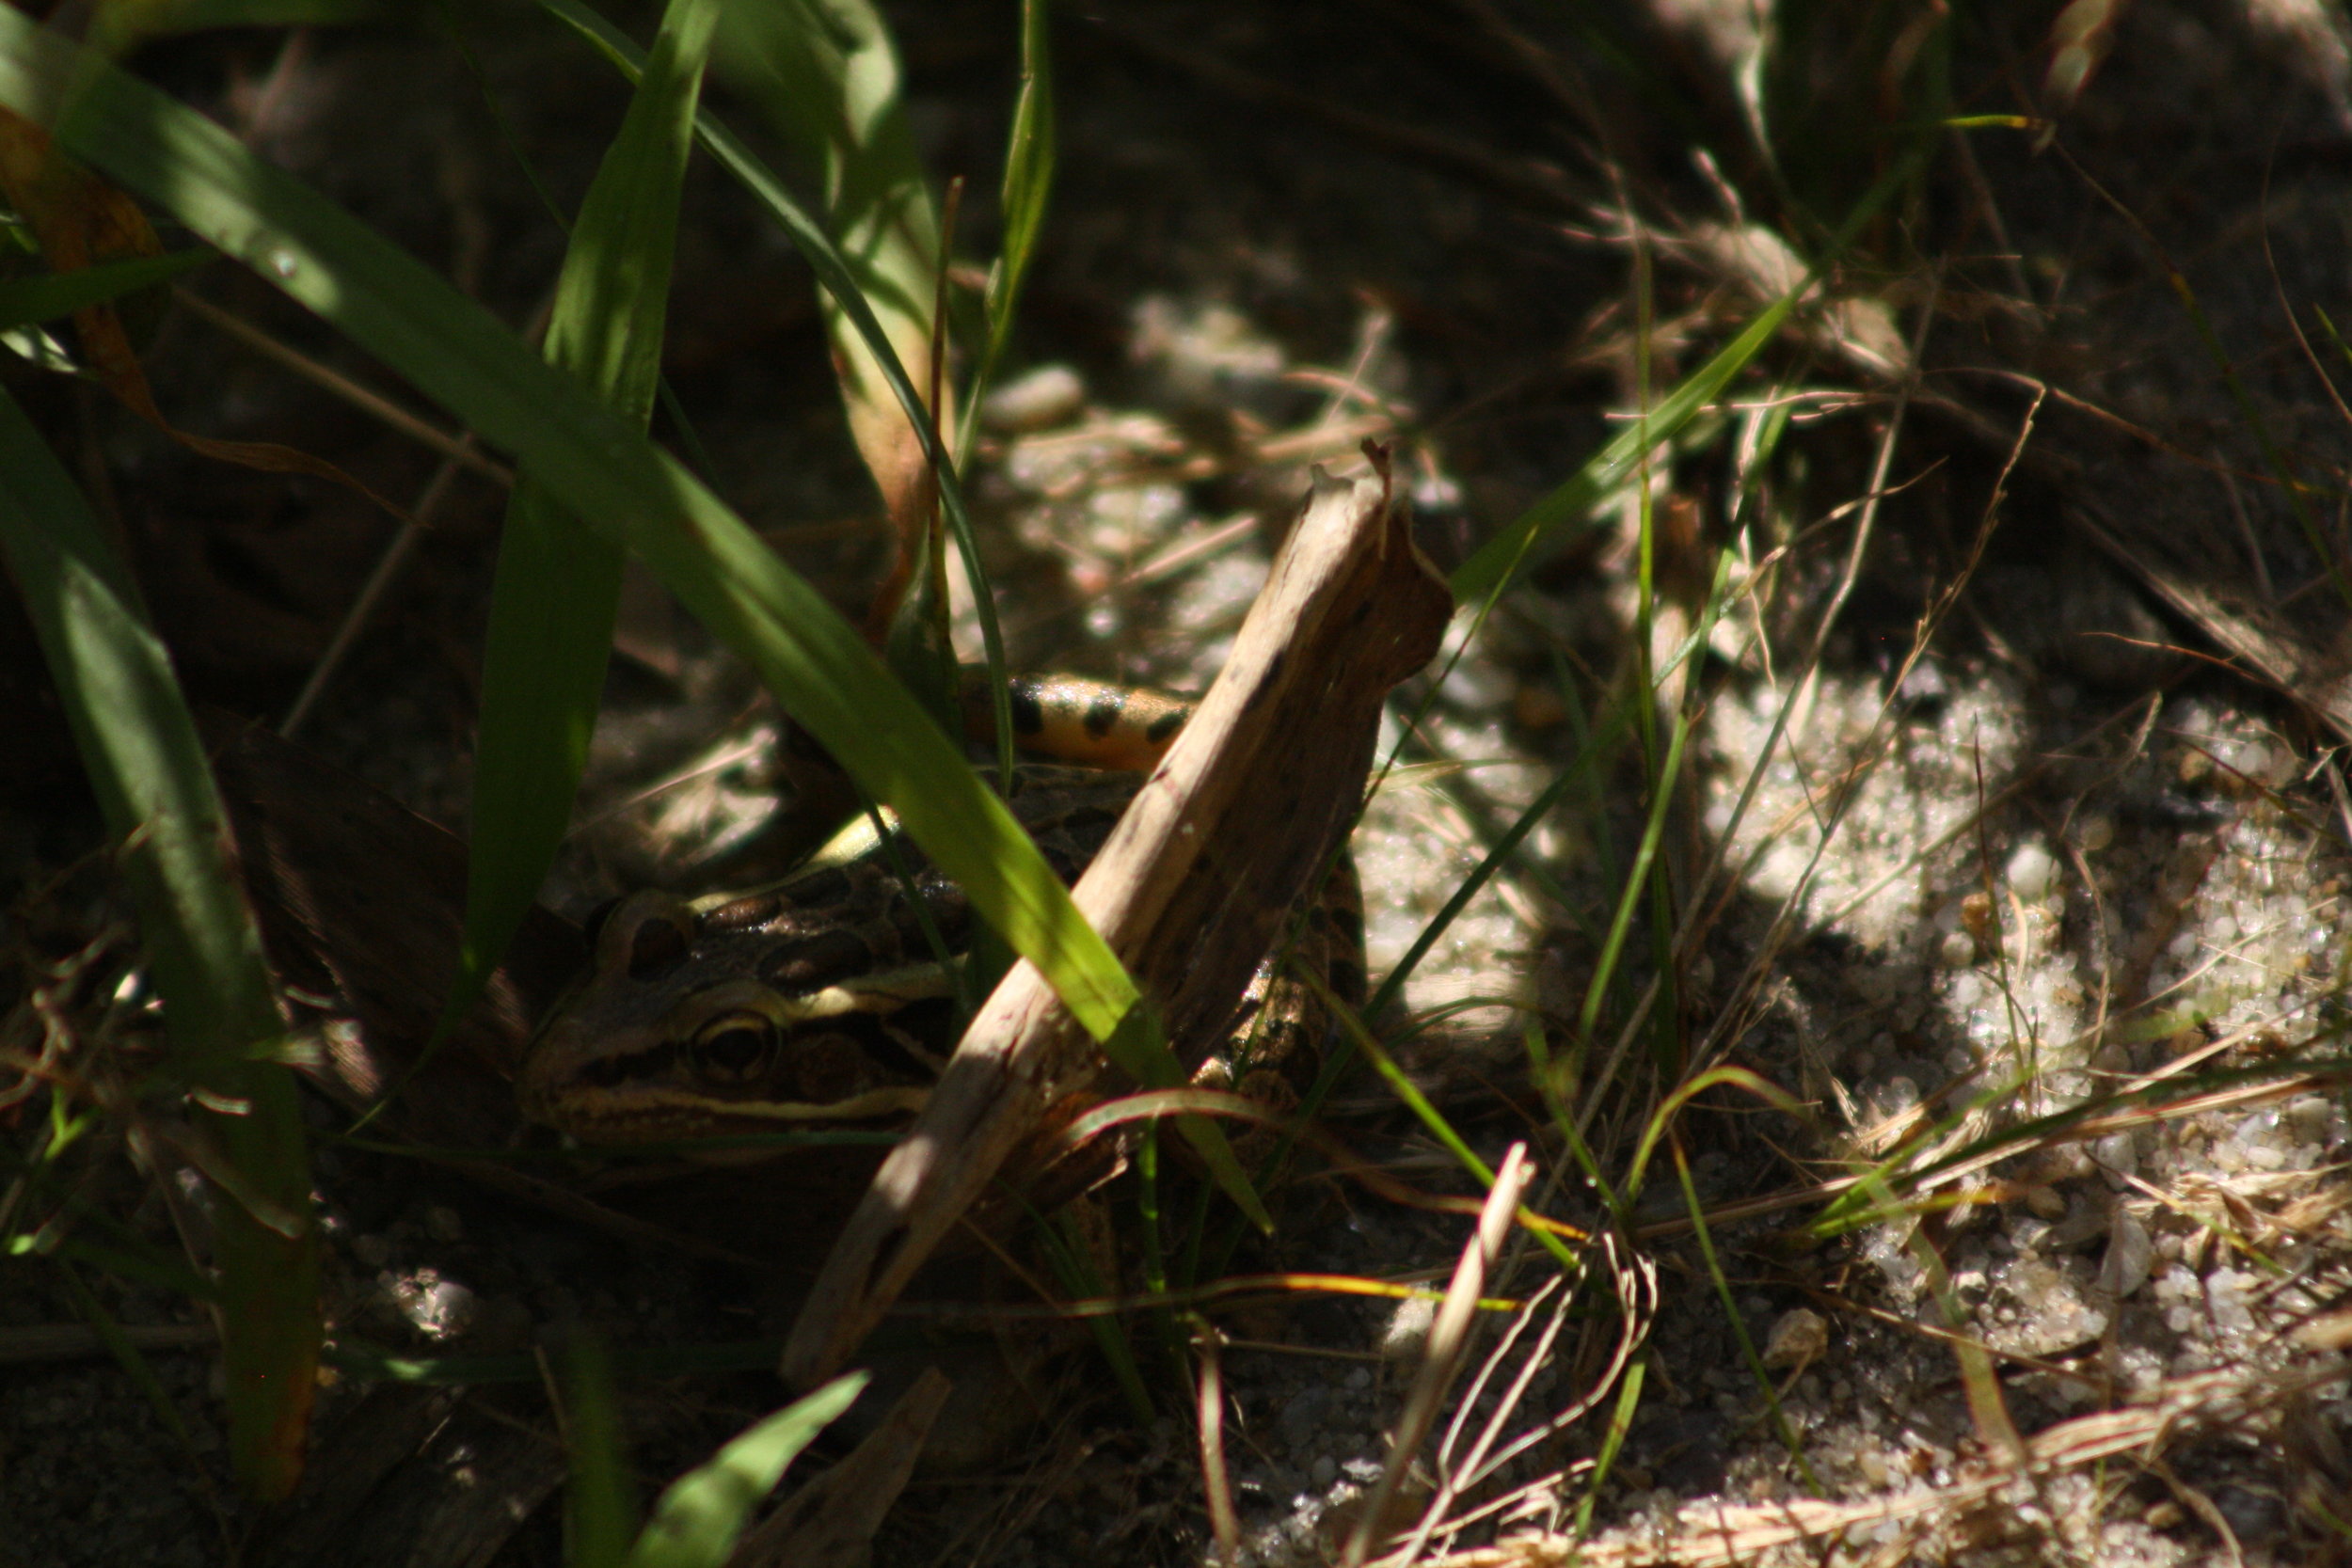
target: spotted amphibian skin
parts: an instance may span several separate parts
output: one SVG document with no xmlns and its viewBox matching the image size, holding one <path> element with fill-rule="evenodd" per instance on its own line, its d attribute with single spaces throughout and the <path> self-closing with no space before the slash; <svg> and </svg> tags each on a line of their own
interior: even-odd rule
<svg viewBox="0 0 2352 1568">
<path fill-rule="evenodd" d="M 1067 764 L 1120 771 L 1147 771 L 1156 765 L 1194 709 L 1191 701 L 1162 691 L 1065 675 L 1016 676 L 1007 684 L 1014 738 L 1022 748 Z M 961 673 L 961 697 L 967 737 L 983 747 L 993 741 L 993 709 L 985 666 L 966 666 Z"/>
<path fill-rule="evenodd" d="M 626 1146 L 786 1132 L 899 1130 L 921 1109 L 962 1027 L 957 988 L 973 925 L 968 900 L 885 811 L 860 817 L 780 881 L 691 900 L 651 889 L 620 900 L 595 933 L 592 969 L 550 1013 L 525 1056 L 516 1089 L 527 1117 L 586 1145 Z M 1065 676 L 1020 678 L 1009 689 L 1016 736 L 1025 749 L 1059 757 L 1065 766 L 1025 764 L 1013 774 L 1006 804 L 1065 884 L 1076 881 L 1193 709 L 1174 696 Z M 1364 990 L 1360 907 L 1353 867 L 1343 858 L 1236 1005 L 1222 1050 L 1206 1041 L 1177 1042 L 1203 1085 L 1231 1087 L 1279 1111 L 1296 1105 L 1319 1069 L 1328 1020 L 1310 990 L 1278 973 L 1284 960 L 1319 974 L 1343 1002 L 1360 1006 Z M 983 736 L 994 730 L 983 674 L 965 677 L 965 720 Z"/>
<path fill-rule="evenodd" d="M 953 974 L 933 948 L 934 939 L 959 957 L 970 943 L 971 910 L 961 888 L 942 875 L 891 816 L 857 820 L 803 866 L 772 884 L 690 900 L 651 889 L 623 898 L 596 929 L 592 968 L 545 1022 L 524 1061 L 516 1089 L 527 1117 L 589 1145 L 615 1146 L 789 1130 L 897 1127 L 921 1107 L 961 1029 Z M 1110 833 L 1140 781 L 1098 769 L 1028 766 L 1017 772 L 1009 807 L 1063 882 L 1073 882 Z"/>
</svg>

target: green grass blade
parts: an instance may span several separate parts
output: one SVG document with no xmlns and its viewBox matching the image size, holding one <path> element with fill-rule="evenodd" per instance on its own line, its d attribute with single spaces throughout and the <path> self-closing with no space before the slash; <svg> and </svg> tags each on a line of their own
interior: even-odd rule
<svg viewBox="0 0 2352 1568">
<path fill-rule="evenodd" d="M 1756 1100 L 1802 1121 L 1808 1119 L 1808 1109 L 1786 1091 L 1745 1068 L 1719 1066 L 1692 1077 L 1668 1094 L 1645 1124 L 1632 1160 L 1618 1188 L 1619 1218 L 1629 1225 L 1633 1218 L 1631 1209 L 1640 1199 L 1649 1164 L 1683 1107 L 1708 1089 L 1723 1084 L 1736 1087 Z"/>
<path fill-rule="evenodd" d="M 638 1510 L 623 1455 L 616 1393 L 610 1357 L 602 1339 L 584 1331 L 572 1339 L 564 1358 L 565 1418 L 564 1431 L 568 1466 L 566 1560 L 572 1568 L 618 1568 L 627 1560 Z"/>
<path fill-rule="evenodd" d="M 509 503 L 487 632 L 473 797 L 463 968 L 440 1022 L 444 1033 L 470 1007 L 523 921 L 564 834 L 600 704 L 625 559 L 620 543 L 584 525 L 526 467 Z M 683 176 L 691 147 L 703 71 L 717 14 L 716 0 L 673 0 L 626 117 L 581 206 L 557 288 L 545 347 L 548 361 L 575 372 L 637 430 L 646 429 L 656 397 Z"/>
<path fill-rule="evenodd" d="M 1587 764 L 1583 759 L 1563 769 L 1496 840 L 1482 860 L 1417 934 L 1415 939 L 1362 1010 L 1366 1017 L 1378 1018 L 1401 995 L 1408 977 L 1449 928 L 1455 918 L 1516 854 L 1521 843 L 1552 812 L 1565 793 L 1580 779 Z"/>
<path fill-rule="evenodd" d="M 1636 1359 L 1628 1367 L 1581 1498 L 1569 1534 L 1580 1540 L 1590 1530 L 1592 1513 L 1638 1413 L 1642 1390 L 1645 1381 L 1646 1360 Z"/>
<path fill-rule="evenodd" d="M 971 379 L 958 447 L 960 466 L 977 436 L 977 412 L 1010 336 L 1022 287 L 1042 226 L 1057 159 L 1057 135 L 1050 48 L 1049 8 L 1045 0 L 1024 0 L 1022 23 L 1023 69 L 1008 146 L 1000 199 L 1003 229 L 1000 255 L 990 274 L 983 304 L 985 340 L 979 361 Z"/>
<path fill-rule="evenodd" d="M 109 831 L 122 846 L 118 862 L 137 905 L 178 1071 L 200 1090 L 190 1107 L 197 1128 L 215 1151 L 215 1165 L 257 1199 L 253 1206 L 227 1197 L 216 1205 L 215 1259 L 221 1275 L 223 1338 L 234 1468 L 241 1484 L 259 1497 L 282 1497 L 298 1479 L 321 1336 L 307 1154 L 291 1077 L 262 1054 L 282 1030 L 258 932 L 229 853 L 230 832 L 201 746 L 162 643 L 82 496 L 13 400 L 0 396 L 0 548 L 33 623 Z"/>
<path fill-rule="evenodd" d="M 943 257 L 939 225 L 900 91 L 901 71 L 886 24 L 868 0 L 734 0 L 714 59 L 730 84 L 822 170 L 825 219 L 850 287 L 828 286 L 821 301 L 851 432 L 904 546 L 929 527 L 934 515 L 926 467 L 948 489 L 942 435 L 948 432 L 954 406 L 945 390 L 906 404 L 891 368 L 909 368 L 917 383 L 936 383 L 933 344 Z M 904 678 L 946 718 L 952 711 L 954 654 L 946 647 L 945 596 L 933 595 L 938 631 L 930 636 L 920 592 L 906 607 L 914 630 L 894 640 L 893 661 Z M 959 499 L 942 496 L 981 619 L 986 661 L 1001 679 L 1005 663 L 976 539 Z M 1000 768 L 1009 777 L 1014 752 L 1009 706 L 999 701 L 996 726 Z M 919 581 L 944 587 L 944 578 L 926 571 Z M 859 312 L 880 326 L 879 341 Z"/>
<path fill-rule="evenodd" d="M 1031 1212 L 1039 1245 L 1068 1298 L 1078 1301 L 1112 1297 L 1119 1287 L 1104 1277 L 1072 1209 L 1048 1215 Z M 1123 1323 L 1113 1314 L 1091 1315 L 1085 1321 L 1099 1352 L 1124 1397 L 1131 1417 L 1140 1425 L 1149 1425 L 1154 1415 L 1153 1405 Z"/>
<path fill-rule="evenodd" d="M 900 69 L 887 25 L 867 0 L 731 0 L 714 57 L 720 74 L 798 149 L 821 166 L 826 222 L 856 292 L 879 321 L 897 361 L 927 380 L 941 244 L 938 222 L 900 91 Z M 897 414 L 879 350 L 845 313 L 837 293 L 822 301 L 853 433 L 890 500 L 894 454 L 920 452 Z"/>
<path fill-rule="evenodd" d="M 921 444 L 937 480 L 940 502 L 956 539 L 979 622 L 986 663 L 996 672 L 1006 668 L 1001 631 L 954 463 L 930 426 L 923 395 L 915 389 L 882 323 L 863 294 L 850 261 L 822 227 L 803 209 L 778 176 L 710 114 L 698 116 L 698 131 L 707 151 L 751 194 L 809 263 L 833 304 L 852 325 Z M 543 9 L 569 26 L 632 80 L 643 68 L 643 57 L 623 33 L 577 0 L 539 0 Z M 1009 719 L 999 705 L 997 748 L 1002 758 L 1010 758 Z"/>
<path fill-rule="evenodd" d="M 352 1377 L 374 1381 L 455 1386 L 522 1382 L 543 1387 L 547 1379 L 544 1359 L 538 1353 L 519 1353 L 414 1356 L 398 1354 L 358 1338 L 345 1329 L 329 1344 L 325 1356 L 327 1363 Z M 773 1370 L 783 1344 L 781 1338 L 614 1350 L 607 1349 L 608 1359 L 616 1373 L 625 1377 L 675 1378 Z"/>
<path fill-rule="evenodd" d="M 1767 309 L 1641 420 L 1630 423 L 1568 479 L 1538 500 L 1454 570 L 1449 582 L 1457 603 L 1473 603 L 1508 585 L 1543 534 L 1565 523 L 1587 519 L 1602 501 L 1624 485 L 1659 443 L 1672 439 L 1677 431 L 1716 397 L 1778 331 L 1814 278 L 1812 274 Z"/>
<path fill-rule="evenodd" d="M 1713 1243 L 1711 1231 L 1680 1140 L 1670 1145 L 1675 1170 L 1705 1270 L 1754 1381 L 1763 1398 L 1775 1433 L 1818 1497 L 1821 1489 L 1804 1450 L 1803 1443 L 1782 1405 L 1778 1392 L 1749 1331 Z"/>
<path fill-rule="evenodd" d="M 976 910 L 1046 976 L 1082 1027 L 1107 1043 L 1138 999 L 1135 986 L 1004 806 L 982 788 L 954 748 L 841 617 L 706 488 L 571 377 L 548 366 L 478 305 L 297 180 L 254 157 L 219 127 L 17 13 L 0 8 L 0 103 L 30 116 L 53 115 L 69 90 L 78 95 L 56 133 L 70 151 L 156 201 L 201 236 L 326 319 L 494 446 L 513 453 L 590 525 L 633 547 L 686 607 L 756 671 L 787 709 L 841 761 L 871 797 L 889 802 L 942 871 L 963 885 Z M 1166 1046 L 1142 1053 L 1106 1043 L 1120 1069 L 1151 1087 L 1182 1080 Z M 1232 1159 L 1221 1134 L 1205 1125 L 1186 1128 L 1214 1164 Z"/>
<path fill-rule="evenodd" d="M 658 1502 L 654 1515 L 627 1559 L 628 1568 L 718 1568 L 726 1561 L 752 1512 L 772 1490 L 787 1466 L 821 1431 L 852 1404 L 869 1380 L 865 1372 L 854 1372 L 837 1379 L 766 1418 L 727 1443 L 710 1461 L 674 1482 Z"/>
<path fill-rule="evenodd" d="M 2332 547 L 2311 509 L 2305 491 L 2313 488 L 2296 475 L 2255 401 L 2185 277 L 2159 251 L 2169 283 L 2188 317 L 2200 341 L 2217 371 L 2230 396 L 2291 512 L 2305 541 L 2342 603 L 2352 610 L 2352 578 L 2347 578 L 2337 548 Z"/>
<path fill-rule="evenodd" d="M 999 258 L 991 270 L 983 301 L 983 347 L 969 381 L 961 422 L 958 428 L 957 464 L 961 467 L 977 438 L 977 414 L 1009 338 L 1023 284 L 1043 221 L 1057 152 L 1050 46 L 1050 13 L 1047 0 L 1023 0 L 1023 66 L 999 195 L 1003 230 Z M 1012 757 L 1011 721 L 1001 646 L 991 635 L 986 647 L 1000 768 L 1009 779 Z M 976 561 L 969 539 L 960 535 L 967 561 Z"/>
<path fill-rule="evenodd" d="M 177 1250 L 167 1251 L 93 1202 L 70 1200 L 60 1213 L 69 1222 L 52 1248 L 45 1234 L 8 1238 L 8 1252 L 42 1251 L 63 1261 L 79 1261 L 116 1279 L 135 1282 L 199 1301 L 217 1302 L 222 1295 L 216 1283 L 189 1263 Z"/>
<path fill-rule="evenodd" d="M 1627 483 L 1657 445 L 1672 440 L 1679 430 L 1712 401 L 1776 333 L 1831 261 L 1842 254 L 1864 227 L 1920 169 L 1934 147 L 1931 127 L 1865 194 L 1804 277 L 1647 413 L 1622 431 L 1566 481 L 1542 498 L 1455 569 L 1449 582 L 1457 604 L 1474 603 L 1503 589 L 1528 560 L 1540 537 L 1564 523 L 1586 519 L 1600 503 Z"/>
<path fill-rule="evenodd" d="M 10 279 L 0 283 L 0 330 L 54 320 L 78 310 L 171 281 L 216 258 L 210 249 L 189 249 L 164 255 L 102 262 L 67 273 Z"/>
<path fill-rule="evenodd" d="M 1297 975 L 1314 993 L 1359 1051 L 1367 1057 L 1398 1098 L 1434 1137 L 1484 1188 L 1492 1191 L 1497 1176 L 1443 1117 L 1365 1025 L 1362 1017 L 1334 995 L 1321 977 L 1304 970 Z M 1547 1230 L 1535 1230 L 1533 1237 L 1567 1270 L 1574 1271 L 1578 1263 L 1560 1238 Z"/>
</svg>

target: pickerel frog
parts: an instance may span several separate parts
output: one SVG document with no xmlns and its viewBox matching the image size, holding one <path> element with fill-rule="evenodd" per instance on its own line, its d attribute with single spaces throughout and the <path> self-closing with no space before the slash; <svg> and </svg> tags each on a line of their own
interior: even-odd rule
<svg viewBox="0 0 2352 1568">
<path fill-rule="evenodd" d="M 624 897 L 596 929 L 591 971 L 551 1012 L 524 1059 L 517 1088 L 525 1115 L 586 1145 L 628 1145 L 815 1129 L 897 1129 L 919 1111 L 961 1029 L 954 973 L 968 952 L 973 924 L 966 898 L 893 823 L 884 837 L 860 822 L 784 879 L 754 890 L 687 899 L 650 890 Z M 1025 748 L 1095 763 L 1093 768 L 1024 766 L 1007 803 L 1064 881 L 1075 881 L 1141 784 L 1144 768 L 1167 747 L 1189 710 L 1177 699 L 1062 678 L 1014 683 L 1015 734 Z M 1292 1099 L 1315 1074 L 1314 1016 L 1303 988 L 1276 979 L 1271 958 L 1237 1003 L 1227 1053 L 1205 1063 L 1201 1078 L 1279 1101 Z M 1335 994 L 1355 1005 L 1362 996 L 1361 927 L 1352 867 L 1343 863 L 1299 927 L 1298 961 L 1321 966 Z"/>
</svg>

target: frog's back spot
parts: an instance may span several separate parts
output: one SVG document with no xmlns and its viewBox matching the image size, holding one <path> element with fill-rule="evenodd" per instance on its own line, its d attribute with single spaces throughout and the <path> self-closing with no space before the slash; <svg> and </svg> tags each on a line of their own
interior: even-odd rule
<svg viewBox="0 0 2352 1568">
<path fill-rule="evenodd" d="M 707 911 L 700 918 L 700 929 L 707 932 L 727 932 L 756 928 L 773 919 L 782 906 L 782 899 L 771 892 L 743 896 Z"/>
<path fill-rule="evenodd" d="M 856 932 L 835 928 L 778 944 L 760 963 L 760 978 L 778 990 L 791 993 L 804 992 L 858 974 L 867 966 L 870 955 L 867 942 Z"/>
<path fill-rule="evenodd" d="M 822 910 L 843 904 L 852 893 L 852 881 L 848 873 L 839 867 L 824 867 L 789 880 L 779 890 L 783 899 L 787 899 L 793 907 L 803 910 Z"/>
</svg>

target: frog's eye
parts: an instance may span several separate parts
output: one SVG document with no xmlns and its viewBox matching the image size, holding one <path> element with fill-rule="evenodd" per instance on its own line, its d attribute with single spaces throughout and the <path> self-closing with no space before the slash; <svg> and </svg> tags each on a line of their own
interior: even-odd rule
<svg viewBox="0 0 2352 1568">
<path fill-rule="evenodd" d="M 691 933 L 668 914 L 655 914 L 640 920 L 629 934 L 628 971 L 632 979 L 644 980 L 655 978 L 682 962 L 690 953 Z"/>
<path fill-rule="evenodd" d="M 771 1069 L 782 1042 L 782 1033 L 775 1022 L 755 1011 L 732 1011 L 710 1020 L 694 1034 L 689 1056 L 696 1074 L 713 1085 L 739 1085 L 763 1080 Z"/>
</svg>

